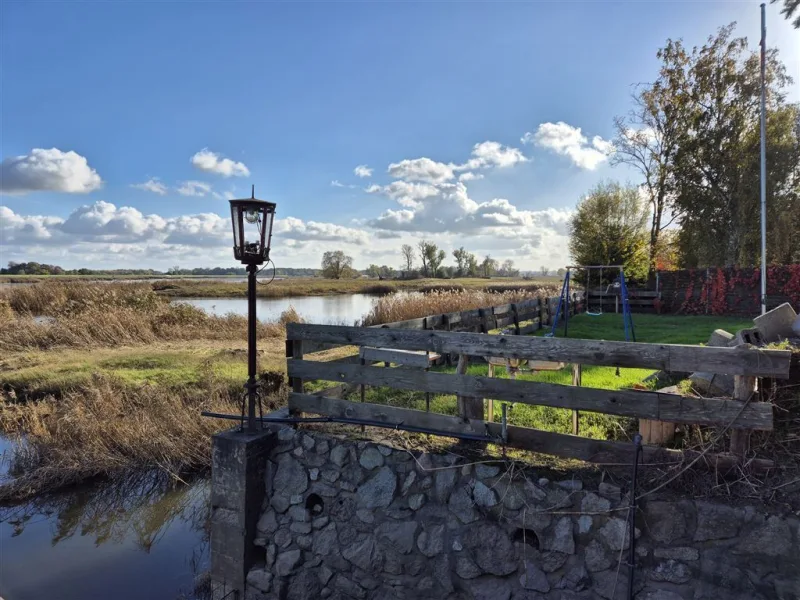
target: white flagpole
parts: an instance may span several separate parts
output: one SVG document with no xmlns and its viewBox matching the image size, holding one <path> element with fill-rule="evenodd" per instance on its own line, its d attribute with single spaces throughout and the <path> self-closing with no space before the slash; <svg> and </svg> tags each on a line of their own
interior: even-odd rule
<svg viewBox="0 0 800 600">
<path fill-rule="evenodd" d="M 766 83 L 765 79 L 766 59 L 766 20 L 765 3 L 761 3 L 761 103 L 760 126 L 760 190 L 761 212 L 761 314 L 765 314 L 767 309 L 766 304 L 767 283 L 766 279 L 767 273 L 766 266 L 767 262 L 766 255 Z"/>
</svg>

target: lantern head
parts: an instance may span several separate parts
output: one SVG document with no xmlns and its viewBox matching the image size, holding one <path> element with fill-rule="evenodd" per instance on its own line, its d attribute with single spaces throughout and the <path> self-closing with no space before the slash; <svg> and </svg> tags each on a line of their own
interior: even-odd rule
<svg viewBox="0 0 800 600">
<path fill-rule="evenodd" d="M 234 241 L 234 255 L 237 260 L 248 265 L 260 265 L 269 259 L 272 229 L 276 206 L 275 203 L 255 199 L 254 195 L 249 199 L 240 199 L 230 200 L 232 222 Z"/>
</svg>

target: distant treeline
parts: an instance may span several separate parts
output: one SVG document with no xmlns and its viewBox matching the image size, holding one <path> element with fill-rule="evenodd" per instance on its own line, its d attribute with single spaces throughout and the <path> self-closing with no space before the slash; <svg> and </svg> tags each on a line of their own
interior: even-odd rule
<svg viewBox="0 0 800 600">
<path fill-rule="evenodd" d="M 8 268 L 0 268 L 0 275 L 67 275 L 108 276 L 148 276 L 171 275 L 194 276 L 246 276 L 246 268 L 228 267 L 198 268 L 186 269 L 178 267 L 172 267 L 165 272 L 152 269 L 90 269 L 86 268 L 74 269 L 65 269 L 59 266 L 35 262 L 8 262 Z M 306 268 L 277 268 L 276 276 L 292 277 L 315 276 L 320 273 L 320 269 Z"/>
</svg>

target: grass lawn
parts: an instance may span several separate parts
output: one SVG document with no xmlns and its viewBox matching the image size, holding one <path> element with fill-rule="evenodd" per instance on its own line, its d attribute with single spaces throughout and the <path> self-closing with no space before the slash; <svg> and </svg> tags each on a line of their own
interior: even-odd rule
<svg viewBox="0 0 800 600">
<path fill-rule="evenodd" d="M 750 320 L 721 317 L 693 316 L 668 316 L 633 314 L 638 342 L 693 344 L 704 343 L 714 329 L 721 328 L 733 332 L 753 324 Z M 514 403 L 509 416 L 511 424 L 562 433 L 572 433 L 571 410 Z M 620 369 L 618 376 L 616 367 L 586 366 L 582 370 L 582 386 L 612 390 L 627 388 L 651 389 L 652 383 L 642 381 L 654 370 L 626 368 Z M 569 319 L 569 338 L 624 340 L 621 314 L 607 314 L 596 317 L 583 314 Z M 636 420 L 598 413 L 580 412 L 580 435 L 597 439 L 628 439 L 636 427 Z M 367 388 L 366 402 L 425 410 L 424 393 L 384 388 Z M 522 372 L 517 379 L 571 385 L 572 370 L 570 365 L 558 371 Z M 456 395 L 434 395 L 431 400 L 431 411 L 456 415 Z M 488 364 L 469 365 L 468 375 L 487 376 Z M 499 421 L 501 413 L 500 402 L 494 402 L 495 420 Z M 508 376 L 504 368 L 496 367 L 495 376 L 504 378 Z M 453 367 L 437 367 L 441 372 L 455 372 Z M 349 399 L 358 400 L 359 394 L 354 392 Z M 544 335 L 549 329 L 539 331 L 536 335 Z M 558 336 L 564 335 L 562 327 Z"/>
</svg>

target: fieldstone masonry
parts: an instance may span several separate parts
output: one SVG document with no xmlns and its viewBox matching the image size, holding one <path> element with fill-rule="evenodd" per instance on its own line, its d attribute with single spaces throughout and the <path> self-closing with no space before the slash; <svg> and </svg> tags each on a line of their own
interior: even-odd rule
<svg viewBox="0 0 800 600">
<path fill-rule="evenodd" d="M 247 571 L 245 599 L 343 599 L 606 600 L 627 599 L 627 565 L 629 538 L 626 519 L 628 502 L 627 491 L 607 482 L 591 490 L 575 478 L 553 481 L 532 476 L 532 471 L 508 470 L 502 461 L 473 464 L 451 455 L 413 454 L 383 445 L 342 439 L 316 432 L 283 428 L 275 432 L 264 480 L 265 493 L 252 543 L 257 558 Z M 800 520 L 794 516 L 778 516 L 756 506 L 732 506 L 710 502 L 649 497 L 642 501 L 636 523 L 636 598 L 642 600 L 800 600 Z M 220 583 L 214 568 L 214 553 L 222 551 L 212 535 L 212 577 Z M 215 479 L 215 485 L 228 485 L 232 482 Z M 217 488 L 214 498 L 226 492 Z"/>
</svg>

